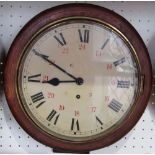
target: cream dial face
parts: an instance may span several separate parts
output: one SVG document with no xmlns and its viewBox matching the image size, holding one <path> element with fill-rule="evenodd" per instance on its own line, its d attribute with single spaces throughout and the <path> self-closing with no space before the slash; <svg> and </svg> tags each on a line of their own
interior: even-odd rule
<svg viewBox="0 0 155 155">
<path fill-rule="evenodd" d="M 59 23 L 57 26 L 47 28 L 37 35 L 33 41 L 27 47 L 21 60 L 19 68 L 18 83 L 19 87 L 18 90 L 21 102 L 28 116 L 34 121 L 36 125 L 49 134 L 65 140 L 77 141 L 81 141 L 93 139 L 112 131 L 114 129 L 119 126 L 123 119 L 128 116 L 136 100 L 136 95 L 138 92 L 138 67 L 133 53 L 122 37 L 102 24 L 95 24 L 95 22 L 89 21 L 82 21 L 74 20 L 72 21 Z"/>
</svg>

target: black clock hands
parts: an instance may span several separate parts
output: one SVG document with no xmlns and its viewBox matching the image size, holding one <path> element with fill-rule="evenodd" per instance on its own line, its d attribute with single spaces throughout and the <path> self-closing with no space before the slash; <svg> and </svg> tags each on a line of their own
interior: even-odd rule
<svg viewBox="0 0 155 155">
<path fill-rule="evenodd" d="M 77 78 L 66 71 L 59 66 L 48 59 L 48 56 L 41 54 L 34 49 L 33 48 L 33 53 L 34 51 L 35 55 L 39 56 L 45 60 L 46 61 L 53 65 L 55 67 L 63 72 L 72 78 L 76 80 Z"/>
<path fill-rule="evenodd" d="M 61 81 L 57 78 L 52 78 L 52 79 L 48 81 L 44 81 L 41 83 L 48 83 L 54 86 L 56 86 L 60 84 L 61 83 L 75 83 L 79 85 L 80 85 L 83 83 L 79 83 L 81 84 L 77 83 L 77 80 L 69 80 Z"/>
<path fill-rule="evenodd" d="M 48 59 L 49 56 L 44 55 L 38 52 L 34 49 L 33 48 L 33 52 L 36 53 L 34 54 L 42 58 L 49 63 L 64 73 L 73 79 L 74 79 L 74 81 L 77 85 L 82 85 L 84 81 L 83 80 L 81 77 L 76 78 L 76 77 L 69 73 L 65 70 L 56 64 L 52 62 L 52 61 Z M 54 86 L 54 84 L 58 85 L 60 83 L 64 83 L 73 82 L 73 81 L 61 81 L 57 78 L 54 78 L 55 80 L 52 79 L 46 82 L 47 83 L 53 84 Z"/>
</svg>

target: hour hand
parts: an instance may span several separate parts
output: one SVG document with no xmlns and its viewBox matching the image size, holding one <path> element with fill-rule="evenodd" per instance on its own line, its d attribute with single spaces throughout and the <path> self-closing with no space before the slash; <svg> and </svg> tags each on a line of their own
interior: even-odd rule
<svg viewBox="0 0 155 155">
<path fill-rule="evenodd" d="M 43 83 L 47 83 L 52 85 L 55 86 L 59 85 L 61 83 L 76 83 L 78 85 L 82 85 L 83 83 L 83 79 L 82 78 L 78 78 L 75 80 L 66 80 L 62 81 L 57 78 L 51 78 L 53 79 L 46 81 L 41 82 Z"/>
</svg>

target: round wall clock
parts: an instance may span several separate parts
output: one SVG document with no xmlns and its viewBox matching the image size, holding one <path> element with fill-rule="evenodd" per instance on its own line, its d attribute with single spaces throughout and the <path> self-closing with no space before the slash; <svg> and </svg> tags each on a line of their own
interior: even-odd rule
<svg viewBox="0 0 155 155">
<path fill-rule="evenodd" d="M 49 9 L 41 13 L 28 22 L 19 33 L 13 42 L 8 54 L 5 71 L 5 93 L 10 108 L 14 116 L 23 129 L 35 139 L 44 144 L 60 151 L 71 152 L 85 152 L 101 148 L 110 145 L 118 140 L 133 128 L 143 113 L 145 109 L 152 90 L 152 76 L 150 60 L 147 49 L 138 33 L 125 19 L 112 11 L 101 7 L 88 4 L 68 4 Z"/>
</svg>

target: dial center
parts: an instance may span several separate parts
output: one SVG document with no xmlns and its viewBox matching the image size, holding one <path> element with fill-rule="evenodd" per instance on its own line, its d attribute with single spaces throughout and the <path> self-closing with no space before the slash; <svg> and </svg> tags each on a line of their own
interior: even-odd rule
<svg viewBox="0 0 155 155">
<path fill-rule="evenodd" d="M 84 82 L 84 80 L 80 77 L 76 79 L 76 84 L 78 85 L 82 85 Z"/>
</svg>

